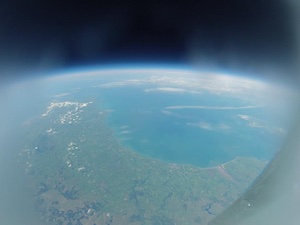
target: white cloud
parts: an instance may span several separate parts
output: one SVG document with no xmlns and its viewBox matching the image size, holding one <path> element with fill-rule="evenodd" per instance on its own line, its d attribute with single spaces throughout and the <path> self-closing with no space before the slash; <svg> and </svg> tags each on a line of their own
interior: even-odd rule
<svg viewBox="0 0 300 225">
<path fill-rule="evenodd" d="M 52 97 L 57 98 L 62 97 L 72 94 L 70 93 L 62 93 L 60 94 L 55 95 Z"/>
<path fill-rule="evenodd" d="M 160 88 L 155 88 L 149 89 L 145 89 L 145 92 L 161 92 L 178 93 L 188 93 L 197 94 L 201 94 L 201 92 L 199 91 L 194 91 L 182 88 L 168 87 L 162 87 Z"/>
<path fill-rule="evenodd" d="M 162 113 L 168 116 L 173 116 L 179 118 L 186 118 L 184 119 L 192 118 L 192 116 L 177 114 L 179 113 L 175 113 L 169 110 L 161 110 Z"/>
<path fill-rule="evenodd" d="M 121 131 L 120 134 L 127 134 L 132 133 L 132 132 L 128 130 L 123 130 L 125 131 Z"/>
<path fill-rule="evenodd" d="M 192 123 L 187 123 L 186 125 L 200 128 L 202 129 L 211 131 L 216 130 L 227 130 L 231 128 L 230 126 L 224 123 L 215 124 L 201 121 L 202 122 Z"/>
<path fill-rule="evenodd" d="M 227 124 L 223 123 L 219 123 L 221 124 L 218 124 L 218 129 L 225 130 L 231 129 L 231 127 Z"/>
<path fill-rule="evenodd" d="M 243 120 L 247 121 L 248 126 L 256 128 L 266 128 L 266 124 L 263 121 L 251 116 L 247 115 L 245 115 L 239 114 L 238 117 Z"/>
<path fill-rule="evenodd" d="M 182 109 L 196 109 L 213 110 L 234 110 L 247 109 L 260 108 L 264 106 L 258 105 L 252 105 L 236 107 L 228 106 L 187 106 L 179 105 L 177 106 L 169 106 L 164 108 L 167 109 L 171 110 Z"/>
<path fill-rule="evenodd" d="M 263 121 L 257 118 L 247 115 L 245 115 L 239 114 L 238 117 L 243 120 L 247 121 L 247 125 L 254 128 L 260 128 L 265 130 L 269 132 L 281 135 L 285 135 L 286 133 L 286 131 L 282 128 L 273 126 L 269 126 Z"/>
<path fill-rule="evenodd" d="M 225 94 L 237 98 L 250 100 L 251 101 L 262 100 L 262 97 L 266 95 L 266 93 L 270 93 L 270 84 L 252 79 L 224 74 L 211 73 L 185 70 L 161 69 L 140 68 L 141 69 L 106 70 L 93 72 L 90 77 L 97 75 L 115 75 L 120 78 L 119 80 L 98 85 L 100 87 L 115 87 L 129 85 L 152 85 L 155 87 L 144 91 L 188 92 L 191 93 L 202 93 L 203 91 L 218 95 Z M 126 75 L 130 76 L 129 80 Z"/>
</svg>

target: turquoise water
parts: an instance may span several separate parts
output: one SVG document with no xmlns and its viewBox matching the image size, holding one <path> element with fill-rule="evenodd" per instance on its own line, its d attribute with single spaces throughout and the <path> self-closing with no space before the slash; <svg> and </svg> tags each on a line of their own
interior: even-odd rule
<svg viewBox="0 0 300 225">
<path fill-rule="evenodd" d="M 280 144 L 281 140 L 276 133 L 272 132 L 271 125 L 267 123 L 268 116 L 264 108 L 225 110 L 199 109 L 171 109 L 165 108 L 171 106 L 192 106 L 237 107 L 251 105 L 251 103 L 227 96 L 213 95 L 209 93 L 196 94 L 180 93 L 145 92 L 146 85 L 137 87 L 122 87 L 105 89 L 101 89 L 101 97 L 107 109 L 114 110 L 108 114 L 107 122 L 113 129 L 116 135 L 125 146 L 143 155 L 163 160 L 169 162 L 190 164 L 201 167 L 207 167 L 226 162 L 240 156 L 254 157 L 263 160 L 270 160 L 274 155 Z M 264 127 L 257 127 L 249 126 L 248 121 L 242 119 L 237 115 L 248 115 L 255 118 L 260 121 L 264 121 Z"/>
</svg>

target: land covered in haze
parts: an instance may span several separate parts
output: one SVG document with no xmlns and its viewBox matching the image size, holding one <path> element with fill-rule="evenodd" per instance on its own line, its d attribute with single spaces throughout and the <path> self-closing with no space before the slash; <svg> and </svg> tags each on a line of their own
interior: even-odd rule
<svg viewBox="0 0 300 225">
<path fill-rule="evenodd" d="M 52 102 L 41 116 L 23 125 L 28 130 L 24 148 L 20 153 L 20 158 L 31 181 L 31 187 L 35 193 L 35 205 L 46 224 L 73 225 L 103 225 L 130 224 L 134 225 L 143 224 L 147 225 L 180 224 L 184 225 L 199 224 L 205 224 L 240 196 L 243 191 L 251 184 L 265 166 L 265 162 L 252 158 L 239 157 L 225 164 L 210 168 L 200 168 L 192 165 L 171 163 L 144 156 L 130 149 L 123 147 L 105 121 L 106 112 L 102 111 L 92 102 L 83 102 L 68 101 L 64 102 Z"/>
</svg>

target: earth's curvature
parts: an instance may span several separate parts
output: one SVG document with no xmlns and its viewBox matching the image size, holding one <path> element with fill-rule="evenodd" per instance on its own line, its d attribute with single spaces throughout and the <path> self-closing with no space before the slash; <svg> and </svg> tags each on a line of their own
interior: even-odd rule
<svg viewBox="0 0 300 225">
<path fill-rule="evenodd" d="M 44 224 L 79 225 L 151 224 L 155 225 L 168 224 L 205 224 L 238 198 L 260 173 L 277 151 L 284 137 L 286 128 L 284 123 L 266 108 L 266 97 L 270 91 L 269 85 L 264 82 L 247 78 L 185 70 L 132 68 L 125 69 L 86 71 L 42 79 L 38 81 L 43 96 L 31 117 L 21 125 L 26 135 L 22 136 L 22 148 L 18 153 L 19 164 L 25 170 L 26 184 L 32 192 L 36 212 L 41 218 Z"/>
</svg>

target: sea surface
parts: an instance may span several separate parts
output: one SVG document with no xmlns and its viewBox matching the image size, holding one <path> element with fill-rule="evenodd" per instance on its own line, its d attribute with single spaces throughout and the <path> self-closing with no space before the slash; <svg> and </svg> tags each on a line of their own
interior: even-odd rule
<svg viewBox="0 0 300 225">
<path fill-rule="evenodd" d="M 240 108 L 254 103 L 224 95 L 216 95 L 209 93 L 196 94 L 192 93 L 171 93 L 148 91 L 150 86 L 126 87 L 104 88 L 100 91 L 101 98 L 107 110 L 107 122 L 123 145 L 145 156 L 156 158 L 168 162 L 190 164 L 200 167 L 209 167 L 228 162 L 239 156 L 253 157 L 265 161 L 270 160 L 276 154 L 282 140 L 278 127 L 273 126 L 272 121 L 268 121 L 269 115 L 264 107 L 250 108 Z M 178 106 L 201 106 L 203 108 L 182 108 Z M 171 106 L 177 106 L 175 109 Z"/>
</svg>

